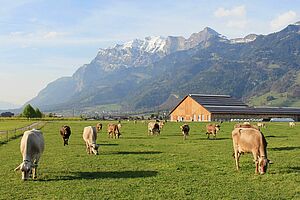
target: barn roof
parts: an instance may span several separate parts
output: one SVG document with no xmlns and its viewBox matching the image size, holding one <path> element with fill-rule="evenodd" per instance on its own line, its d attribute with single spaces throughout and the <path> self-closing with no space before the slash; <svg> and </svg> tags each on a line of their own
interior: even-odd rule
<svg viewBox="0 0 300 200">
<path fill-rule="evenodd" d="M 170 113 L 170 114 L 189 96 L 193 99 L 198 103 L 207 109 L 209 112 L 214 113 L 219 113 L 226 114 L 230 113 L 235 114 L 288 114 L 299 115 L 300 113 L 300 108 L 282 107 L 250 107 L 246 104 L 241 101 L 234 98 L 228 95 L 217 95 L 197 94 L 190 94 L 186 96 L 179 103 Z"/>
<path fill-rule="evenodd" d="M 248 105 L 247 105 L 241 101 L 234 98 L 228 95 L 215 95 L 197 94 L 189 94 L 190 97 L 200 104 L 205 107 L 208 106 L 235 106 L 248 107 Z"/>
<path fill-rule="evenodd" d="M 244 107 L 224 106 L 205 106 L 205 107 L 209 112 L 214 113 L 223 113 L 242 114 L 292 114 L 299 115 L 300 113 L 300 108 L 296 108 L 278 107 Z"/>
</svg>

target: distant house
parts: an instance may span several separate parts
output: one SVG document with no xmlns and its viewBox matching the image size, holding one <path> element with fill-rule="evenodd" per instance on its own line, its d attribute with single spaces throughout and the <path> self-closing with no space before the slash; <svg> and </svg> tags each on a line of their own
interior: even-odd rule
<svg viewBox="0 0 300 200">
<path fill-rule="evenodd" d="M 1 112 L 1 117 L 13 117 L 14 115 L 14 113 L 10 112 L 3 112 L 2 114 Z"/>
<path fill-rule="evenodd" d="M 265 120 L 269 120 L 272 118 L 291 118 L 296 121 L 300 121 L 300 108 L 274 107 L 251 107 L 241 101 L 234 98 L 228 95 L 217 95 L 195 94 L 189 94 L 182 99 L 179 104 L 174 107 L 169 114 L 171 122 L 172 121 L 228 121 L 236 119 L 239 120 L 256 120 L 260 119 Z"/>
</svg>

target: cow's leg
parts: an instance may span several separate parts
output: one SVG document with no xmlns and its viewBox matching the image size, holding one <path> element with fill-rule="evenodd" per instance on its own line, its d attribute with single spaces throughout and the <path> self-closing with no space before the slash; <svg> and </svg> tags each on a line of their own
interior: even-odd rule
<svg viewBox="0 0 300 200">
<path fill-rule="evenodd" d="M 90 153 L 90 147 L 87 141 L 86 144 L 86 151 L 89 155 Z"/>
<path fill-rule="evenodd" d="M 259 166 L 258 158 L 258 154 L 256 152 L 252 152 L 253 154 L 255 165 L 256 169 L 255 167 L 255 173 L 258 174 L 258 166 L 259 168 L 258 164 Z"/>
<path fill-rule="evenodd" d="M 33 164 L 32 173 L 32 179 L 37 179 L 37 169 L 40 156 L 41 155 L 37 155 L 36 159 L 34 160 L 32 164 Z"/>
<path fill-rule="evenodd" d="M 210 133 L 207 132 L 206 135 L 207 133 L 207 139 L 210 139 Z"/>
<path fill-rule="evenodd" d="M 237 171 L 239 171 L 240 166 L 239 165 L 239 161 L 240 153 L 238 151 L 238 147 L 234 144 L 233 143 L 234 149 L 234 154 L 236 166 Z"/>
</svg>

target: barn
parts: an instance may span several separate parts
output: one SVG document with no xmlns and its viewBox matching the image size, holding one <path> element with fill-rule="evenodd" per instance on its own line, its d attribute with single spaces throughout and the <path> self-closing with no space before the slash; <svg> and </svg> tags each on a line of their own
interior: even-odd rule
<svg viewBox="0 0 300 200">
<path fill-rule="evenodd" d="M 270 120 L 272 118 L 291 118 L 296 121 L 300 121 L 300 108 L 276 107 L 251 107 L 239 100 L 232 97 L 228 95 L 217 95 L 195 94 L 189 94 L 182 99 L 171 111 L 169 114 L 171 121 L 219 121 L 242 120 L 257 120 L 262 119 L 266 121 Z"/>
</svg>

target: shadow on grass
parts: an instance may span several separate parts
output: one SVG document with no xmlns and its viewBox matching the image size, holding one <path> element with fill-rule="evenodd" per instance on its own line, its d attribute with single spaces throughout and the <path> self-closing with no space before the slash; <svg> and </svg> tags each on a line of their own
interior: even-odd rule
<svg viewBox="0 0 300 200">
<path fill-rule="evenodd" d="M 103 143 L 98 144 L 101 146 L 117 146 L 119 144 L 115 144 Z"/>
<path fill-rule="evenodd" d="M 141 155 L 156 154 L 160 154 L 163 152 L 157 151 L 122 151 L 118 152 L 112 152 L 112 154 L 117 154 L 126 155 L 130 154 L 137 155 Z"/>
<path fill-rule="evenodd" d="M 300 148 L 300 146 L 295 146 L 297 147 L 280 147 L 268 148 L 269 150 L 278 151 L 284 151 L 299 150 Z"/>
<path fill-rule="evenodd" d="M 74 172 L 69 176 L 61 176 L 56 178 L 44 179 L 36 180 L 39 181 L 45 182 L 52 181 L 71 180 L 91 179 L 102 179 L 111 178 L 115 179 L 126 178 L 143 178 L 157 176 L 158 172 L 156 171 L 123 171 L 119 172 Z"/>
<path fill-rule="evenodd" d="M 287 138 L 289 136 L 277 136 L 272 135 L 268 136 L 264 136 L 267 138 Z"/>
<path fill-rule="evenodd" d="M 128 139 L 126 140 L 135 139 L 151 139 L 151 137 L 149 136 L 145 136 L 147 137 L 125 137 L 121 139 Z"/>
<path fill-rule="evenodd" d="M 289 167 L 285 168 L 281 170 L 280 169 L 280 173 L 288 173 L 286 174 L 295 173 L 300 173 L 300 167 Z"/>
<path fill-rule="evenodd" d="M 206 138 L 202 138 L 192 139 L 193 140 L 202 140 L 206 141 L 204 140 L 208 141 L 221 140 L 228 140 L 232 138 L 214 138 L 216 139 L 212 138 L 209 138 L 209 139 L 205 137 Z"/>
</svg>

